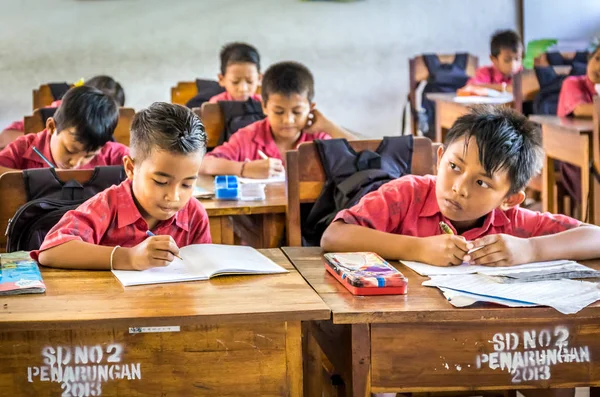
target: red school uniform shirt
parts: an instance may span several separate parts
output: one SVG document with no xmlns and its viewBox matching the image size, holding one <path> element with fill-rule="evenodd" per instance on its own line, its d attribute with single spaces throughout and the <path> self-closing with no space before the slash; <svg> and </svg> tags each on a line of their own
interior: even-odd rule
<svg viewBox="0 0 600 397">
<path fill-rule="evenodd" d="M 506 76 L 502 73 L 494 66 L 490 65 L 491 66 L 485 66 L 478 69 L 473 77 L 468 80 L 467 85 L 497 84 L 505 83 L 508 85 L 512 84 L 512 76 Z"/>
<path fill-rule="evenodd" d="M 259 149 L 269 157 L 279 159 L 285 162 L 273 138 L 269 121 L 265 118 L 239 130 L 226 142 L 206 155 L 235 161 L 256 160 L 262 159 L 258 154 Z M 296 147 L 303 142 L 310 142 L 317 139 L 324 140 L 331 139 L 331 136 L 324 132 L 310 133 L 302 132 L 299 139 L 296 143 Z"/>
<path fill-rule="evenodd" d="M 444 221 L 454 229 L 451 222 L 443 216 L 437 202 L 435 189 L 436 183 L 436 176 L 422 176 L 408 175 L 385 184 L 376 191 L 370 193 L 363 197 L 357 205 L 349 209 L 340 211 L 334 221 L 340 220 L 346 223 L 359 225 L 385 232 L 417 237 L 426 237 L 443 234 L 439 226 L 439 222 Z M 482 226 L 471 229 L 461 234 L 468 240 L 473 240 L 491 234 L 506 234 L 523 238 L 554 234 L 579 226 L 580 222 L 567 216 L 536 212 L 516 207 L 505 211 L 496 208 L 486 216 Z"/>
<path fill-rule="evenodd" d="M 226 91 L 224 92 L 214 96 L 209 99 L 209 103 L 217 103 L 220 101 L 234 101 L 233 97 Z M 253 94 L 250 98 L 259 102 L 262 102 L 262 98 L 260 94 Z"/>
<path fill-rule="evenodd" d="M 589 79 L 587 75 L 582 76 L 569 76 L 564 81 L 560 93 L 557 108 L 557 116 L 564 117 L 571 115 L 577 106 L 583 104 L 593 103 L 593 96 L 597 95 L 594 83 Z"/>
<path fill-rule="evenodd" d="M 0 151 L 0 166 L 3 167 L 20 170 L 38 168 L 45 168 L 49 167 L 46 163 L 33 149 L 34 146 L 49 160 L 56 165 L 51 153 L 50 146 L 51 133 L 46 129 L 36 134 L 27 134 L 20 137 Z M 123 157 L 129 154 L 129 147 L 115 142 L 107 142 L 102 148 L 100 152 L 87 164 L 81 167 L 81 169 L 92 169 L 97 166 L 116 165 L 121 165 L 123 162 Z"/>
<path fill-rule="evenodd" d="M 4 130 L 14 130 L 24 132 L 24 121 L 22 118 L 21 120 L 15 121 L 6 127 Z M 47 107 L 49 108 L 57 108 L 61 104 L 62 100 L 57 100 L 53 102 L 52 102 L 50 106 Z"/>
<path fill-rule="evenodd" d="M 126 180 L 119 185 L 113 186 L 99 193 L 74 210 L 67 212 L 55 226 L 48 233 L 39 250 L 31 251 L 31 257 L 37 261 L 40 252 L 57 246 L 73 240 L 81 241 L 92 244 L 113 247 L 117 245 L 124 247 L 133 247 L 145 240 L 147 236 L 148 226 L 134 202 L 132 194 L 132 185 L 130 180 Z M 158 223 L 151 231 L 157 235 L 171 235 L 178 247 L 194 244 L 212 243 L 211 239 L 208 215 L 198 200 L 191 198 L 185 206 L 169 219 Z"/>
</svg>

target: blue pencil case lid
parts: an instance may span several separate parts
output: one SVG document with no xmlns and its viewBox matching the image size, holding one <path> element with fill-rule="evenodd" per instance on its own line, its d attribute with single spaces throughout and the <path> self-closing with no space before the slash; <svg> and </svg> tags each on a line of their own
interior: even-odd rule
<svg viewBox="0 0 600 397">
<path fill-rule="evenodd" d="M 228 200 L 238 200 L 240 197 L 240 191 L 239 184 L 237 176 L 231 175 L 221 175 L 215 177 L 214 184 L 215 196 L 217 199 Z"/>
</svg>

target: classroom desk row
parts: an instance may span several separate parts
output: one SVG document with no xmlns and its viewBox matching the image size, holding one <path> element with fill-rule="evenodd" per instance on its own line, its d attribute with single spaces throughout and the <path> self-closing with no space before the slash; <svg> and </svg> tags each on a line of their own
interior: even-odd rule
<svg viewBox="0 0 600 397">
<path fill-rule="evenodd" d="M 199 199 L 208 213 L 213 243 L 218 244 L 239 244 L 241 240 L 256 248 L 275 248 L 281 246 L 285 228 L 287 201 L 285 187 L 285 183 L 267 184 L 265 191 L 266 200 L 256 201 L 227 201 L 212 199 Z M 208 191 L 214 191 L 214 178 L 210 176 L 200 176 L 197 185 Z"/>
<path fill-rule="evenodd" d="M 468 308 L 454 308 L 437 289 L 420 286 L 423 278 L 402 265 L 398 268 L 410 279 L 408 296 L 355 297 L 349 294 L 323 267 L 320 248 L 285 248 L 260 251 L 290 272 L 285 274 L 262 276 L 228 276 L 205 281 L 123 288 L 108 271 L 70 271 L 41 268 L 48 289 L 45 295 L 1 297 L 0 336 L 0 395 L 37 395 L 136 396 L 156 395 L 239 396 L 321 396 L 323 373 L 322 351 L 345 383 L 336 391 L 345 396 L 369 396 L 371 392 L 405 392 L 550 388 L 600 385 L 600 304 L 595 304 L 574 315 L 565 316 L 550 308 L 509 308 L 483 304 Z M 600 261 L 585 263 L 600 270 Z M 513 365 L 524 365 L 512 371 L 508 368 Z"/>
</svg>

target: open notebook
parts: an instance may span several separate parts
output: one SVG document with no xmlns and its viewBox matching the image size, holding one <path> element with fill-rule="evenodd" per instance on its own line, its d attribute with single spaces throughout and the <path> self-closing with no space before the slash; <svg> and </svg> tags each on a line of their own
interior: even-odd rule
<svg viewBox="0 0 600 397">
<path fill-rule="evenodd" d="M 154 268 L 142 271 L 113 270 L 113 273 L 124 286 L 201 280 L 205 280 L 217 276 L 229 274 L 263 274 L 282 273 L 289 272 L 251 247 L 210 244 L 197 244 L 184 247 L 180 249 L 180 255 L 184 260 L 176 258 L 168 267 Z"/>
</svg>

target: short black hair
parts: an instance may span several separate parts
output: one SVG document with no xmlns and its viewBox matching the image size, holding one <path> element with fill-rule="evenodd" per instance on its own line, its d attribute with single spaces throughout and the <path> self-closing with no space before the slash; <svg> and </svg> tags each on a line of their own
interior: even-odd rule
<svg viewBox="0 0 600 397">
<path fill-rule="evenodd" d="M 484 105 L 469 107 L 469 113 L 459 117 L 448 132 L 444 143 L 445 147 L 462 138 L 467 146 L 471 137 L 475 137 L 479 152 L 479 160 L 486 172 L 490 174 L 506 169 L 511 186 L 509 194 L 521 191 L 528 183 L 533 176 L 540 172 L 542 166 L 543 154 L 541 130 L 538 125 L 529 120 L 519 112 L 507 107 Z"/>
<path fill-rule="evenodd" d="M 519 49 L 523 47 L 522 43 L 521 38 L 518 33 L 512 30 L 501 30 L 503 31 L 498 31 L 492 36 L 490 46 L 490 51 L 492 56 L 497 57 L 500 53 L 502 49 L 508 49 L 513 52 L 518 52 Z"/>
<path fill-rule="evenodd" d="M 75 139 L 80 143 L 84 145 L 84 150 L 90 152 L 95 151 L 104 146 L 107 142 L 111 140 L 116 126 L 118 122 L 119 112 L 118 106 L 112 98 L 98 89 L 86 86 L 82 86 L 72 88 L 63 96 L 62 101 L 55 113 L 53 117 L 58 132 L 71 128 L 75 128 Z"/>
<path fill-rule="evenodd" d="M 306 93 L 308 101 L 312 102 L 314 95 L 314 79 L 312 74 L 307 67 L 297 62 L 289 61 L 274 64 L 268 68 L 264 74 L 262 82 L 262 89 L 261 94 L 264 102 L 266 105 L 269 95 L 274 94 L 281 94 L 287 96 L 294 94 L 302 94 Z"/>
<path fill-rule="evenodd" d="M 116 81 L 112 77 L 104 75 L 98 75 L 100 76 L 95 76 L 85 82 L 84 85 L 98 89 L 111 97 L 116 101 L 119 106 L 124 106 L 125 102 L 125 94 L 123 89 L 121 85 Z"/>
<path fill-rule="evenodd" d="M 260 73 L 260 56 L 256 48 L 248 44 L 239 42 L 235 42 L 225 45 L 220 52 L 221 68 L 220 66 L 222 76 L 226 74 L 226 70 L 229 65 L 237 63 L 250 63 L 255 64 L 257 69 Z"/>
<path fill-rule="evenodd" d="M 163 150 L 177 154 L 189 154 L 201 151 L 204 156 L 206 149 L 206 135 L 204 126 L 199 118 L 187 107 L 175 104 L 160 102 L 155 102 L 148 108 L 136 113 L 132 122 L 130 138 L 130 146 L 135 160 L 141 162 L 149 156 L 153 150 Z"/>
</svg>

